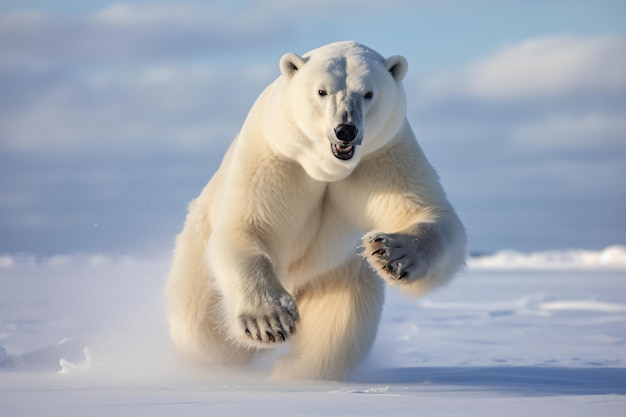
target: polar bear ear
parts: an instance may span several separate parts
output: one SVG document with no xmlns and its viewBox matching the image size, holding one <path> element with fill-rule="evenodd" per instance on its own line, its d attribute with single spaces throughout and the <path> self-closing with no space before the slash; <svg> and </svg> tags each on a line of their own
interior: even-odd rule
<svg viewBox="0 0 626 417">
<path fill-rule="evenodd" d="M 301 57 L 293 53 L 287 53 L 281 57 L 280 62 L 280 68 L 281 72 L 285 77 L 289 78 L 293 77 L 298 70 L 304 65 L 306 61 Z"/>
<path fill-rule="evenodd" d="M 400 55 L 395 55 L 390 57 L 385 60 L 385 65 L 388 70 L 396 81 L 398 82 L 402 81 L 408 69 L 408 64 L 407 59 Z"/>
</svg>

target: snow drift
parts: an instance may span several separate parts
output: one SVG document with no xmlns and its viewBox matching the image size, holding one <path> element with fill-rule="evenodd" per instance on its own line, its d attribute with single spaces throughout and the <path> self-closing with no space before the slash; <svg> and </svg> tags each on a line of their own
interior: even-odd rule
<svg viewBox="0 0 626 417">
<path fill-rule="evenodd" d="M 626 413 L 626 282 L 625 248 L 614 246 L 601 251 L 566 251 L 525 254 L 508 251 L 468 259 L 468 271 L 443 289 L 419 301 L 404 297 L 395 288 L 389 291 L 377 339 L 369 358 L 347 382 L 275 382 L 266 377 L 279 352 L 267 352 L 247 371 L 208 369 L 180 361 L 172 351 L 167 335 L 163 291 L 170 260 L 167 254 L 140 258 L 85 255 L 43 257 L 8 255 L 0 256 L 0 416 L 55 415 L 70 417 L 82 415 L 206 415 L 223 409 L 229 414 L 262 416 L 276 415 L 277 406 L 284 415 L 348 415 L 371 416 L 391 413 L 396 416 L 431 415 L 500 415 L 505 408 L 509 417 L 538 415 L 606 416 Z"/>
<path fill-rule="evenodd" d="M 602 250 L 597 251 L 587 250 L 566 250 L 537 252 L 528 254 L 511 250 L 505 250 L 487 255 L 469 257 L 468 266 L 473 269 L 593 269 L 597 268 L 606 269 L 626 269 L 626 247 L 620 246 L 610 246 Z"/>
</svg>

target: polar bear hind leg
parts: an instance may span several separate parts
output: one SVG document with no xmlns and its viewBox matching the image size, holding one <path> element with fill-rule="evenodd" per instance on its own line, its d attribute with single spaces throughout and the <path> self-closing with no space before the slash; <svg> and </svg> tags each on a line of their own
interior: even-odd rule
<svg viewBox="0 0 626 417">
<path fill-rule="evenodd" d="M 384 301 L 384 286 L 382 280 L 372 272 L 362 259 L 354 259 L 344 266 L 317 280 L 295 296 L 300 313 L 300 325 L 291 346 L 291 351 L 277 363 L 273 376 L 278 379 L 293 378 L 342 380 L 347 377 L 352 369 L 367 356 L 375 339 Z"/>
</svg>

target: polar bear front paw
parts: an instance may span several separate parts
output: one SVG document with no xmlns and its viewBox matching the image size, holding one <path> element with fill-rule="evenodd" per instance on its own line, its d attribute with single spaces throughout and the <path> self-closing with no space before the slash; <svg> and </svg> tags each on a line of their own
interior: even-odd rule
<svg viewBox="0 0 626 417">
<path fill-rule="evenodd" d="M 403 234 L 388 234 L 377 232 L 370 232 L 363 237 L 362 245 L 363 251 L 361 254 L 367 261 L 372 268 L 382 277 L 391 283 L 396 283 L 409 281 L 411 277 L 415 277 L 418 267 L 418 243 L 415 236 Z"/>
<path fill-rule="evenodd" d="M 263 347 L 268 344 L 284 342 L 290 337 L 295 334 L 297 323 L 299 316 L 297 308 L 291 297 L 284 293 L 279 299 L 265 302 L 258 312 L 245 312 L 239 315 L 239 323 L 241 327 L 241 332 L 247 341 L 253 345 L 259 347 Z"/>
</svg>

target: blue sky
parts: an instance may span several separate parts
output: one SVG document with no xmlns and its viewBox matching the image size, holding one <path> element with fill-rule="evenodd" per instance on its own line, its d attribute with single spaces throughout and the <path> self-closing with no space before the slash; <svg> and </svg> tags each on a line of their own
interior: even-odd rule
<svg viewBox="0 0 626 417">
<path fill-rule="evenodd" d="M 488 251 L 507 248 L 529 251 L 558 248 L 598 248 L 626 242 L 626 64 L 626 6 L 621 1 L 374 1 L 370 0 L 158 2 L 56 1 L 4 1 L 0 10 L 0 253 L 26 252 L 40 254 L 77 252 L 132 253 L 168 249 L 183 223 L 187 204 L 208 181 L 258 93 L 278 75 L 278 59 L 287 51 L 302 53 L 331 41 L 353 39 L 377 49 L 383 55 L 404 54 L 411 66 L 405 82 L 409 107 L 408 116 L 419 141 L 440 174 L 450 198 L 467 226 L 471 249 Z"/>
</svg>

